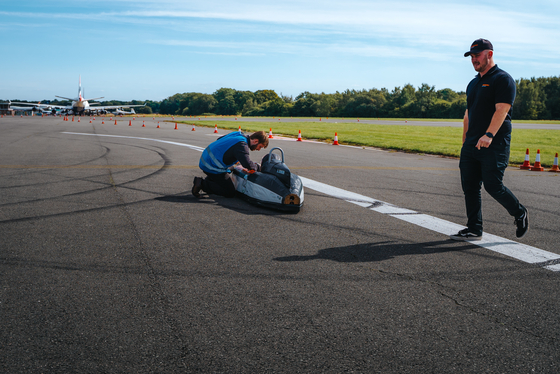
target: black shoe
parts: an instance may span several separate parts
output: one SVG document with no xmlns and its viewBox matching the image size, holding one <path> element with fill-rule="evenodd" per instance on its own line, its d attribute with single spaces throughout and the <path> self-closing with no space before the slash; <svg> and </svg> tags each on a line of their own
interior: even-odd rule
<svg viewBox="0 0 560 374">
<path fill-rule="evenodd" d="M 196 198 L 200 198 L 200 192 L 202 188 L 202 178 L 198 177 L 195 177 L 193 182 L 192 193 Z"/>
<path fill-rule="evenodd" d="M 450 235 L 450 239 L 456 240 L 469 241 L 476 241 L 481 240 L 482 236 L 482 234 L 477 234 L 470 232 L 468 228 L 467 228 L 458 232 L 458 233 L 454 235 Z"/>
<path fill-rule="evenodd" d="M 521 238 L 525 235 L 528 230 L 529 226 L 528 217 L 528 212 L 526 208 L 523 209 L 525 209 L 524 214 L 517 218 L 515 218 L 515 223 L 517 227 L 516 232 L 516 236 L 517 238 Z"/>
</svg>

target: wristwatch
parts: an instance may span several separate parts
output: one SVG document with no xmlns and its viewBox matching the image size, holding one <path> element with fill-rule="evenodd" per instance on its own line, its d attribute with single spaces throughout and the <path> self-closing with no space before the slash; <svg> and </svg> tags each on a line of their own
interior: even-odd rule
<svg viewBox="0 0 560 374">
<path fill-rule="evenodd" d="M 490 138 L 493 139 L 494 135 L 490 132 L 487 132 L 485 135 Z"/>
</svg>

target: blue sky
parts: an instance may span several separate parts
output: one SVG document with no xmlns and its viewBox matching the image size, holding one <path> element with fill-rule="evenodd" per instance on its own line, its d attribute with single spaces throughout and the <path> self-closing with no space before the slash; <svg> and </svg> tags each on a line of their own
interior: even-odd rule
<svg viewBox="0 0 560 374">
<path fill-rule="evenodd" d="M 304 91 L 332 93 L 348 89 L 393 88 L 409 83 L 416 87 L 426 83 L 439 89 L 448 88 L 461 92 L 475 73 L 469 59 L 462 56 L 473 40 L 483 36 L 494 43 L 496 63 L 516 78 L 560 76 L 560 3 L 556 0 L 516 1 L 435 1 L 289 0 L 275 1 L 259 0 L 229 1 L 224 0 L 172 1 L 115 0 L 63 1 L 0 1 L 1 68 L 0 99 L 42 100 L 54 99 L 56 95 L 75 98 L 80 74 L 86 98 L 105 96 L 105 100 L 161 100 L 176 93 L 191 92 L 212 93 L 222 87 L 253 91 L 271 89 L 286 96 L 296 96 Z"/>
</svg>

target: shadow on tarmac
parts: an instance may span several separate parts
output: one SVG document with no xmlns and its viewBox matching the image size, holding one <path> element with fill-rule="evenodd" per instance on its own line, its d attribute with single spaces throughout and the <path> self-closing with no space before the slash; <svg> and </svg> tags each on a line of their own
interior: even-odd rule
<svg viewBox="0 0 560 374">
<path fill-rule="evenodd" d="M 466 243 L 458 246 L 459 242 L 448 239 L 447 240 L 427 242 L 423 243 L 400 244 L 394 244 L 390 241 L 363 244 L 341 247 L 322 249 L 316 255 L 298 256 L 299 255 L 273 258 L 276 261 L 286 262 L 295 261 L 324 260 L 330 260 L 338 262 L 375 262 L 382 261 L 405 255 L 422 255 L 446 252 L 460 251 L 477 248 L 476 245 Z"/>
<path fill-rule="evenodd" d="M 223 197 L 218 195 L 211 195 L 205 194 L 199 199 L 189 193 L 185 195 L 169 195 L 155 198 L 154 200 L 166 202 L 177 203 L 200 204 L 207 204 L 218 205 L 224 208 L 246 215 L 259 215 L 276 216 L 293 215 L 293 213 L 278 211 L 251 204 L 238 197 L 232 198 Z"/>
</svg>

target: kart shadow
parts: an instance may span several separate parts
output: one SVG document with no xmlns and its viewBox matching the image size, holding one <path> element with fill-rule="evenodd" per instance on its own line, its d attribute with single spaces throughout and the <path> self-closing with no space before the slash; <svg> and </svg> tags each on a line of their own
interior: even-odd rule
<svg viewBox="0 0 560 374">
<path fill-rule="evenodd" d="M 477 248 L 477 246 L 469 243 L 453 241 L 448 239 L 448 240 L 406 244 L 398 243 L 394 243 L 390 241 L 375 243 L 368 243 L 343 247 L 330 248 L 319 250 L 318 254 L 303 256 L 298 255 L 274 258 L 275 261 L 285 262 L 296 261 L 327 260 L 350 263 L 367 262 L 378 262 L 404 255 L 422 255 L 456 251 L 460 251 Z"/>
<path fill-rule="evenodd" d="M 215 204 L 227 209 L 247 215 L 262 215 L 275 216 L 292 215 L 294 213 L 278 211 L 252 204 L 238 197 L 228 198 L 221 196 L 204 194 L 199 198 L 194 197 L 192 194 L 188 193 L 184 195 L 170 195 L 158 197 L 153 200 L 174 203 L 201 204 Z"/>
</svg>

